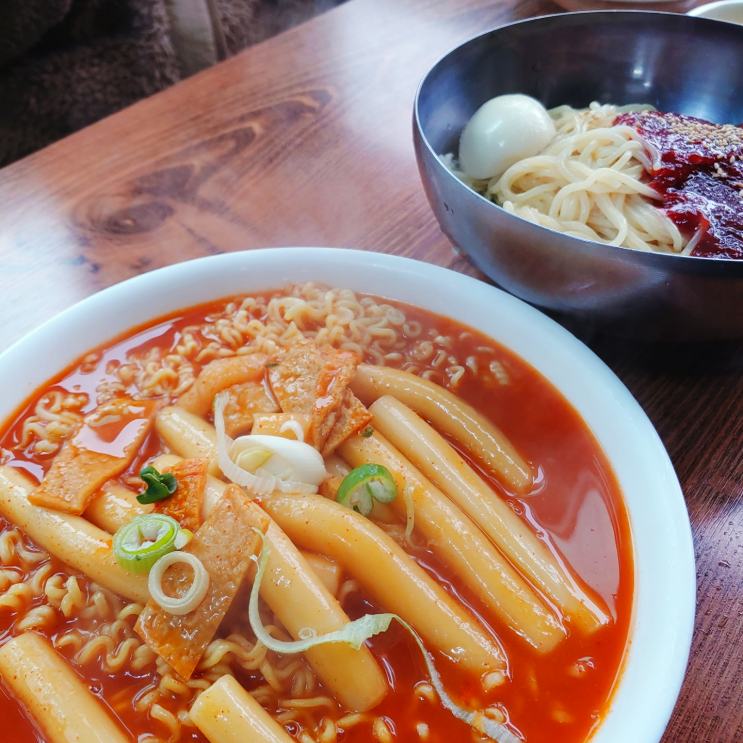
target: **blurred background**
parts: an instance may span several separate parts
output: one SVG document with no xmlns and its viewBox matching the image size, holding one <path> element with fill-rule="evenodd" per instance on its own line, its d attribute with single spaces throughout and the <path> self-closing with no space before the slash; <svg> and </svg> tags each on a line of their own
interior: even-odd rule
<svg viewBox="0 0 743 743">
<path fill-rule="evenodd" d="M 163 89 L 273 35 L 344 2 L 340 0 L 0 0 L 0 168 L 137 101 Z"/>
</svg>

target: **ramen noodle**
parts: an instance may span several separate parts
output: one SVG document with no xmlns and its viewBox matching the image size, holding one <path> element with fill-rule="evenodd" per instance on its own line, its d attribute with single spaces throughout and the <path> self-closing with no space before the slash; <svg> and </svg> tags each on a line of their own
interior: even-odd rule
<svg viewBox="0 0 743 743">
<path fill-rule="evenodd" d="M 225 743 L 238 740 L 312 743 L 474 740 L 574 743 L 586 740 L 607 710 L 626 646 L 631 613 L 632 559 L 627 517 L 610 465 L 586 426 L 552 386 L 517 357 L 472 329 L 423 310 L 310 283 L 191 308 L 137 329 L 91 352 L 31 396 L 0 435 L 0 702 L 7 737 L 18 743 L 61 740 Z"/>
<path fill-rule="evenodd" d="M 549 111 L 556 133 L 544 149 L 521 159 L 488 180 L 474 180 L 461 171 L 451 154 L 443 158 L 444 163 L 469 185 L 510 212 L 539 225 L 580 238 L 633 249 L 704 257 L 743 258 L 743 167 L 740 162 L 743 151 L 743 131 L 739 126 L 717 124 L 681 114 L 660 112 L 643 105 L 620 106 L 593 103 L 585 110 L 563 105 Z"/>
</svg>

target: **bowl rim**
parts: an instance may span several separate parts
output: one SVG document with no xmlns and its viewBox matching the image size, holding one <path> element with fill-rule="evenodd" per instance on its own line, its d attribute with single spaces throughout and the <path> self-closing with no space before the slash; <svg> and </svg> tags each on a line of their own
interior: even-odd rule
<svg viewBox="0 0 743 743">
<path fill-rule="evenodd" d="M 92 295 L 49 320 L 0 354 L 0 374 L 6 394 L 0 400 L 0 421 L 6 422 L 28 396 L 88 351 L 150 321 L 205 301 L 312 280 L 407 302 L 474 326 L 518 355 L 548 379 L 575 408 L 603 448 L 622 490 L 630 522 L 635 568 L 633 614 L 629 640 L 606 714 L 590 738 L 593 743 L 658 743 L 675 704 L 685 672 L 691 643 L 696 601 L 696 574 L 690 525 L 681 488 L 667 452 L 648 418 L 624 385 L 597 356 L 561 326 L 531 306 L 486 283 L 440 267 L 396 256 L 335 248 L 278 248 L 223 254 L 180 263 L 137 276 Z"/>
<path fill-rule="evenodd" d="M 421 124 L 419 106 L 421 93 L 431 73 L 449 56 L 463 47 L 495 32 L 522 25 L 543 22 L 564 20 L 580 16 L 602 16 L 608 18 L 631 15 L 648 15 L 679 19 L 684 18 L 694 19 L 692 22 L 723 23 L 727 26 L 741 25 L 718 19 L 693 14 L 694 9 L 686 14 L 655 10 L 625 9 L 613 10 L 588 10 L 557 13 L 522 19 L 501 25 L 472 36 L 441 55 L 426 71 L 417 86 L 414 101 L 413 111 L 414 133 L 419 137 L 431 156 L 449 179 L 453 179 L 459 186 L 485 203 L 527 225 L 563 237 L 577 240 L 586 245 L 604 249 L 609 248 L 613 251 L 620 250 L 637 260 L 639 255 L 646 261 L 683 260 L 693 259 L 693 264 L 699 266 L 717 267 L 723 265 L 730 267 L 743 262 L 721 257 L 692 256 L 652 251 L 640 251 L 624 246 L 614 246 L 578 236 L 570 235 L 530 221 L 516 214 L 507 211 L 497 204 L 475 191 L 458 178 L 441 162 L 440 155 L 434 151 Z M 713 6 L 739 3 L 743 4 L 743 0 L 721 0 L 698 7 L 706 8 Z"/>
<path fill-rule="evenodd" d="M 708 3 L 697 6 L 686 13 L 686 15 L 697 18 L 700 18 L 739 25 L 735 21 L 731 21 L 723 18 L 711 17 L 705 13 L 727 7 L 734 7 L 743 8 L 743 0 L 717 0 L 714 2 Z"/>
</svg>

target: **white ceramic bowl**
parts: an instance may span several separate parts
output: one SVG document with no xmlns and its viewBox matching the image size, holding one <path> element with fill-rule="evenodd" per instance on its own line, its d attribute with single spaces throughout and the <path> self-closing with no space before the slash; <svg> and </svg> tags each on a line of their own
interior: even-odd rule
<svg viewBox="0 0 743 743">
<path fill-rule="evenodd" d="M 0 355 L 0 421 L 5 421 L 28 395 L 87 351 L 134 327 L 173 311 L 230 295 L 280 287 L 289 282 L 313 280 L 412 303 L 474 327 L 509 348 L 542 373 L 572 403 L 594 433 L 612 463 L 628 507 L 634 547 L 636 569 L 633 626 L 620 680 L 609 711 L 591 743 L 658 743 L 672 711 L 687 664 L 695 610 L 695 565 L 689 522 L 678 480 L 662 443 L 644 412 L 615 375 L 587 348 L 554 321 L 519 300 L 477 280 L 438 267 L 389 255 L 333 249 L 295 248 L 234 253 L 183 263 L 136 277 L 96 294 L 52 319 Z"/>
<path fill-rule="evenodd" d="M 743 0 L 720 0 L 722 1 L 705 4 L 697 7 L 687 13 L 687 15 L 707 18 L 739 24 L 743 24 Z"/>
</svg>

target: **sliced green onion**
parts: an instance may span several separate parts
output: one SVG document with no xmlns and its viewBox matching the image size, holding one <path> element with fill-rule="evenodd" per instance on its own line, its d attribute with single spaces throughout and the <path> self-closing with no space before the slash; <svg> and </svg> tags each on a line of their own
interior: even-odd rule
<svg viewBox="0 0 743 743">
<path fill-rule="evenodd" d="M 384 466 L 370 463 L 356 468 L 349 473 L 343 480 L 337 492 L 337 501 L 365 516 L 369 516 L 373 509 L 373 500 L 383 503 L 389 503 L 394 500 L 397 494 L 397 487 L 391 474 Z"/>
<path fill-rule="evenodd" d="M 297 441 L 304 443 L 305 441 L 305 432 L 300 423 L 296 420 L 286 420 L 281 426 L 279 430 L 279 434 L 282 434 L 287 431 L 291 431 L 295 436 Z"/>
<path fill-rule="evenodd" d="M 192 612 L 204 599 L 209 589 L 210 577 L 202 562 L 193 554 L 186 552 L 171 552 L 158 560 L 150 572 L 148 580 L 148 588 L 152 598 L 164 611 L 177 616 L 181 616 Z M 191 585 L 186 593 L 178 598 L 167 596 L 162 587 L 162 580 L 167 569 L 178 562 L 187 564 L 192 568 L 194 575 Z"/>
<path fill-rule="evenodd" d="M 414 521 L 415 515 L 412 488 L 408 483 L 403 489 L 403 497 L 406 507 L 406 522 L 405 537 L 409 543 L 414 527 Z"/>
<path fill-rule="evenodd" d="M 254 555 L 251 559 L 258 562 L 258 570 L 251 591 L 249 602 L 249 619 L 251 627 L 257 639 L 270 650 L 284 654 L 300 653 L 320 645 L 337 642 L 343 642 L 357 649 L 368 639 L 388 628 L 392 620 L 397 617 L 393 614 L 384 614 L 366 615 L 345 625 L 342 630 L 337 630 L 318 636 L 308 627 L 299 631 L 300 641 L 281 641 L 270 636 L 263 625 L 260 617 L 259 602 L 260 585 L 268 563 L 270 549 L 265 536 L 260 530 L 253 528 L 262 540 L 262 548 L 258 561 Z"/>
<path fill-rule="evenodd" d="M 302 441 L 289 439 L 278 436 L 252 434 L 239 437 L 234 440 L 225 431 L 224 410 L 227 403 L 227 393 L 223 392 L 215 396 L 214 411 L 214 421 L 217 437 L 217 456 L 219 467 L 228 479 L 248 490 L 252 494 L 265 494 L 277 490 L 294 493 L 316 493 L 320 484 L 327 476 L 322 456 L 317 449 Z M 242 464 L 238 464 L 238 459 L 242 456 L 247 458 L 240 460 L 250 467 L 254 466 L 266 453 L 270 454 L 254 472 L 244 469 Z M 256 459 L 245 453 L 256 449 L 260 450 Z"/>
<path fill-rule="evenodd" d="M 177 488 L 177 481 L 174 475 L 170 473 L 160 473 L 154 466 L 149 466 L 140 471 L 139 476 L 147 486 L 146 490 L 137 496 L 137 500 L 143 504 L 150 504 L 165 499 L 174 493 Z"/>
<path fill-rule="evenodd" d="M 274 452 L 264 448 L 257 447 L 249 450 L 242 451 L 234 458 L 235 464 L 246 471 L 253 474 L 269 460 L 273 456 Z"/>
<path fill-rule="evenodd" d="M 180 550 L 184 548 L 194 537 L 193 531 L 186 529 L 181 528 L 178 533 L 175 540 L 175 546 L 176 550 Z"/>
<path fill-rule="evenodd" d="M 138 573 L 148 572 L 157 561 L 165 555 L 176 550 L 176 542 L 181 528 L 176 520 L 166 515 L 153 513 L 137 516 L 129 523 L 119 528 L 113 537 L 113 549 L 115 557 L 120 566 L 129 572 Z"/>
<path fill-rule="evenodd" d="M 523 743 L 523 739 L 514 733 L 505 725 L 488 718 L 480 711 L 473 711 L 458 706 L 447 694 L 432 658 L 420 637 L 410 624 L 397 615 L 391 613 L 366 615 L 345 625 L 342 629 L 319 635 L 308 627 L 299 631 L 300 640 L 289 642 L 277 640 L 268 634 L 260 618 L 259 603 L 260 585 L 269 561 L 270 551 L 266 537 L 260 530 L 253 528 L 263 542 L 259 558 L 251 557 L 259 565 L 251 591 L 249 605 L 249 622 L 257 640 L 270 650 L 284 654 L 300 653 L 324 644 L 341 642 L 357 649 L 368 639 L 388 629 L 392 621 L 396 620 L 412 635 L 422 654 L 433 686 L 443 706 L 454 716 L 497 743 Z"/>
</svg>

